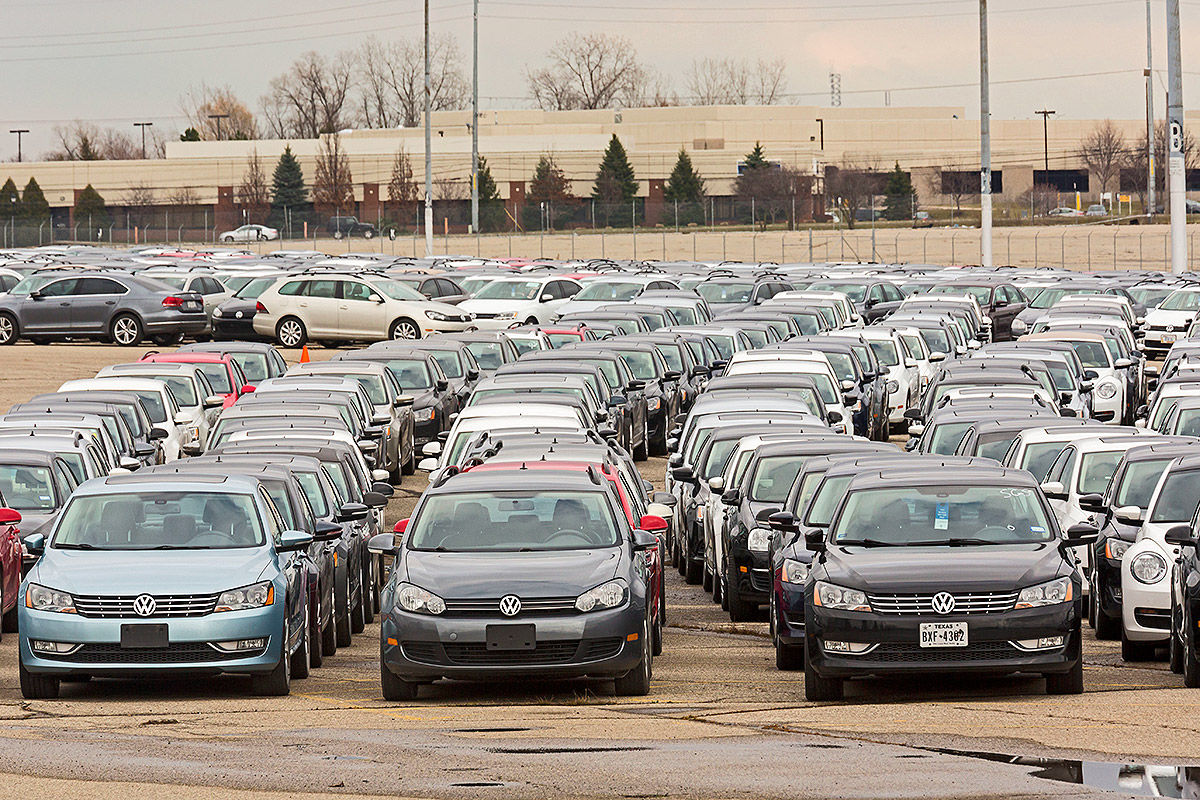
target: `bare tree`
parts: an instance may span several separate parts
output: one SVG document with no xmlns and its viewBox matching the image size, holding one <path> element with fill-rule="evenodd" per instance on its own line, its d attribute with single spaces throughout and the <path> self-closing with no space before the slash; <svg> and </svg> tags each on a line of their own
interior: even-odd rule
<svg viewBox="0 0 1200 800">
<path fill-rule="evenodd" d="M 738 177 L 736 184 L 737 197 L 747 204 L 751 203 L 757 222 L 763 227 L 780 219 L 791 220 L 793 209 L 811 193 L 812 177 L 790 166 L 771 164 L 765 167 L 747 171 Z"/>
<path fill-rule="evenodd" d="M 351 210 L 354 202 L 353 181 L 347 157 L 340 147 L 340 138 L 336 133 L 322 137 L 322 143 L 317 158 L 312 194 L 315 210 L 320 214 L 330 215 Z"/>
<path fill-rule="evenodd" d="M 1134 146 L 1127 150 L 1123 165 L 1122 183 L 1138 194 L 1144 207 L 1146 199 L 1148 167 L 1147 162 L 1147 140 L 1144 132 Z M 1154 150 L 1155 184 L 1160 193 L 1158 203 L 1164 206 L 1168 190 L 1166 174 L 1167 154 L 1167 130 L 1165 122 L 1159 121 L 1155 127 L 1155 146 Z M 1183 138 L 1183 151 L 1186 170 L 1195 168 L 1200 157 L 1200 149 L 1192 132 L 1185 127 Z"/>
<path fill-rule="evenodd" d="M 954 169 L 940 171 L 940 193 L 950 198 L 956 212 L 961 212 L 961 202 L 964 196 L 976 194 L 980 191 L 980 178 L 978 173 L 967 170 Z"/>
<path fill-rule="evenodd" d="M 122 204 L 127 207 L 130 221 L 135 225 L 141 227 L 146 225 L 152 213 L 152 207 L 156 201 L 154 188 L 149 184 L 142 181 L 131 185 L 124 193 L 122 197 Z"/>
<path fill-rule="evenodd" d="M 548 54 L 548 63 L 539 69 L 526 71 L 530 94 L 536 104 L 545 110 L 588 109 L 609 108 L 621 101 L 644 96 L 648 72 L 638 59 L 631 42 L 623 37 L 605 34 L 571 34 L 557 42 Z"/>
<path fill-rule="evenodd" d="M 140 143 L 136 142 L 131 134 L 111 128 L 101 128 L 92 124 L 77 121 L 69 125 L 55 127 L 54 134 L 58 142 L 57 147 L 43 156 L 45 160 L 58 161 L 128 160 L 140 158 L 141 152 Z"/>
<path fill-rule="evenodd" d="M 422 40 L 417 38 L 385 43 L 371 36 L 356 53 L 358 112 L 364 125 L 370 128 L 415 127 L 420 121 L 424 106 L 424 53 Z M 463 61 L 456 38 L 449 35 L 434 35 L 431 40 L 431 105 L 434 110 L 455 110 L 467 106 L 470 87 L 461 67 Z"/>
<path fill-rule="evenodd" d="M 1127 145 L 1124 135 L 1111 120 L 1106 119 L 1095 127 L 1083 140 L 1078 151 L 1078 157 L 1086 166 L 1099 185 L 1099 193 L 1108 192 L 1109 184 L 1117 177 L 1122 163 L 1126 159 Z"/>
<path fill-rule="evenodd" d="M 411 160 L 404 149 L 400 148 L 396 153 L 390 178 L 387 189 L 388 193 L 388 201 L 398 218 L 409 219 L 408 213 L 411 207 L 415 205 L 420 196 L 419 188 L 414 178 Z"/>
<path fill-rule="evenodd" d="M 434 179 L 434 199 L 439 201 L 456 200 L 466 200 L 470 195 L 469 182 L 451 177 L 443 177 Z"/>
<path fill-rule="evenodd" d="M 252 140 L 258 138 L 258 126 L 253 113 L 235 94 L 229 85 L 214 87 L 202 83 L 190 88 L 180 101 L 183 112 L 187 116 L 189 126 L 195 129 L 204 140 Z M 221 119 L 215 119 L 212 115 L 221 115 Z"/>
<path fill-rule="evenodd" d="M 243 207 L 252 221 L 265 220 L 270 207 L 270 186 L 266 178 L 258 152 L 254 150 L 247 163 L 247 167 L 237 191 L 237 200 Z"/>
<path fill-rule="evenodd" d="M 687 89 L 690 94 L 690 102 L 696 105 L 769 105 L 779 102 L 786 89 L 785 64 L 783 59 L 766 60 L 760 59 L 755 63 L 742 59 L 706 57 L 694 60 L 687 74 Z"/>
<path fill-rule="evenodd" d="M 858 209 L 871 207 L 875 195 L 880 193 L 882 186 L 878 170 L 869 162 L 846 158 L 840 166 L 827 166 L 825 171 L 826 193 L 843 213 L 848 228 L 855 228 Z"/>
<path fill-rule="evenodd" d="M 320 134 L 334 133 L 347 127 L 349 122 L 351 88 L 355 73 L 353 54 L 346 52 L 329 59 L 315 51 L 310 51 L 299 58 L 288 70 L 271 81 L 269 91 L 261 101 L 268 131 L 277 138 L 317 138 Z"/>
<path fill-rule="evenodd" d="M 192 206 L 198 204 L 199 200 L 197 192 L 190 186 L 185 186 L 172 189 L 168 194 L 168 199 L 170 204 L 177 207 Z"/>
<path fill-rule="evenodd" d="M 1057 190 L 1053 185 L 1045 184 L 1035 184 L 1020 196 L 1019 200 L 1023 208 L 1030 208 L 1034 217 L 1045 216 L 1049 211 L 1057 206 L 1058 196 Z"/>
</svg>

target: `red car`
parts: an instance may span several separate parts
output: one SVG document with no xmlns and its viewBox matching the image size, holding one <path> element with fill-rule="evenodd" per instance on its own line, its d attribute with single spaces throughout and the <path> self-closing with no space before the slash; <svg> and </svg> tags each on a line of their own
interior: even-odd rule
<svg viewBox="0 0 1200 800">
<path fill-rule="evenodd" d="M 22 520 L 19 511 L 5 507 L 0 507 L 0 616 L 0 632 L 15 632 L 17 628 L 17 611 L 22 573 L 23 550 L 19 537 L 19 530 L 17 525 Z M 0 498 L 0 506 L 4 500 Z"/>
<path fill-rule="evenodd" d="M 597 332 L 590 329 L 585 325 L 566 327 L 540 326 L 539 330 L 547 336 L 553 348 L 557 349 L 565 345 L 597 340 L 602 338 Z"/>
<path fill-rule="evenodd" d="M 200 352 L 183 352 L 161 353 L 147 353 L 139 360 L 154 363 L 185 363 L 198 365 L 215 391 L 223 396 L 223 407 L 227 408 L 233 405 L 240 396 L 253 392 L 255 387 L 248 384 L 243 372 L 232 356 Z"/>
<path fill-rule="evenodd" d="M 659 546 L 647 551 L 647 566 L 649 570 L 654 624 L 653 637 L 653 652 L 656 656 L 662 652 L 662 628 L 666 620 L 664 564 L 666 521 L 662 519 L 662 527 L 651 530 L 644 527 L 645 510 L 637 507 L 641 503 L 627 491 L 620 474 L 612 464 L 573 461 L 531 461 L 518 464 L 514 462 L 486 463 L 470 467 L 463 471 L 511 471 L 517 468 L 582 472 L 592 469 L 608 480 L 621 504 L 631 528 L 641 528 L 655 534 L 659 541 Z"/>
</svg>

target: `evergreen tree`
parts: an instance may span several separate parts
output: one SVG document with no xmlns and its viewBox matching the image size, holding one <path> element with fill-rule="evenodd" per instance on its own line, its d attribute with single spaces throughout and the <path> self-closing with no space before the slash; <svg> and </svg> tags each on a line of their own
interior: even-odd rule
<svg viewBox="0 0 1200 800">
<path fill-rule="evenodd" d="M 690 203 L 700 202 L 704 198 L 705 188 L 703 178 L 695 171 L 691 159 L 685 149 L 681 149 L 674 167 L 663 190 L 664 199 L 669 202 Z"/>
<path fill-rule="evenodd" d="M 593 197 L 605 203 L 623 203 L 631 201 L 636 196 L 638 187 L 634 171 L 629 162 L 626 151 L 616 135 L 614 133 L 606 149 L 597 173 Z"/>
<path fill-rule="evenodd" d="M 766 160 L 762 146 L 760 142 L 756 142 L 755 146 L 751 152 L 746 155 L 744 163 L 744 171 L 748 171 L 765 168 L 769 166 L 769 162 Z"/>
<path fill-rule="evenodd" d="M 480 230 L 487 232 L 501 230 L 504 226 L 505 215 L 504 205 L 496 184 L 491 174 L 485 157 L 481 155 L 478 160 L 477 181 L 479 201 L 479 214 Z"/>
<path fill-rule="evenodd" d="M 916 210 L 916 193 L 910 175 L 902 171 L 896 161 L 894 170 L 889 173 L 884 190 L 886 196 L 883 217 L 888 220 L 904 220 L 911 219 Z"/>
<path fill-rule="evenodd" d="M 29 221 L 46 221 L 50 215 L 50 207 L 39 185 L 32 176 L 28 182 L 23 192 L 21 204 L 23 217 Z"/>
<path fill-rule="evenodd" d="M 543 154 L 539 160 L 530 181 L 523 210 L 523 219 L 526 229 L 539 230 L 545 224 L 551 229 L 565 225 L 574 213 L 577 205 L 577 199 L 573 196 L 569 182 L 563 171 L 557 164 L 553 156 Z M 546 209 L 547 218 L 543 220 L 543 208 Z"/>
<path fill-rule="evenodd" d="M 201 137 L 199 131 L 193 127 L 188 127 L 180 136 L 180 141 L 187 142 L 194 142 L 201 141 Z"/>
<path fill-rule="evenodd" d="M 75 204 L 74 209 L 74 222 L 80 226 L 89 226 L 93 229 L 104 226 L 108 223 L 108 212 L 105 201 L 90 183 L 80 192 Z M 91 239 L 93 234 L 89 233 L 84 239 Z"/>
<path fill-rule="evenodd" d="M 308 199 L 301 166 L 288 145 L 278 161 L 273 174 L 271 198 L 271 212 L 269 224 L 278 228 L 285 224 L 285 209 L 294 213 L 306 211 Z"/>
<path fill-rule="evenodd" d="M 6 220 L 12 217 L 19 216 L 21 212 L 20 203 L 19 205 L 20 198 L 16 184 L 10 176 L 0 189 L 0 217 Z"/>
</svg>

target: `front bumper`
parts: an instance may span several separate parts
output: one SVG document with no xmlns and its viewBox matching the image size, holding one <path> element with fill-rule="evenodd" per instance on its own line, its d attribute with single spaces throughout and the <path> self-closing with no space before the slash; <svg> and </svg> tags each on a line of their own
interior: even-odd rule
<svg viewBox="0 0 1200 800">
<path fill-rule="evenodd" d="M 266 338 L 255 331 L 253 323 L 253 314 L 247 314 L 243 318 L 217 317 L 212 318 L 212 333 L 215 338 L 222 340 L 265 340 Z"/>
<path fill-rule="evenodd" d="M 1122 602 L 1120 612 L 1124 634 L 1130 641 L 1164 641 L 1169 637 L 1171 612 L 1171 585 L 1169 575 L 1156 583 L 1147 585 L 1139 582 L 1126 573 L 1121 578 Z"/>
<path fill-rule="evenodd" d="M 780 580 L 774 580 L 775 610 L 776 614 L 775 623 L 776 637 L 781 643 L 793 645 L 803 645 L 805 632 L 805 598 L 803 585 L 785 583 Z"/>
<path fill-rule="evenodd" d="M 503 617 L 432 617 L 392 609 L 383 619 L 381 629 L 381 658 L 386 669 L 406 679 L 433 680 L 442 677 L 485 680 L 499 676 L 541 677 L 620 676 L 635 668 L 642 658 L 645 607 L 629 604 L 622 608 L 586 614 Z M 487 628 L 490 625 L 535 624 L 535 650 L 487 650 Z"/>
</svg>

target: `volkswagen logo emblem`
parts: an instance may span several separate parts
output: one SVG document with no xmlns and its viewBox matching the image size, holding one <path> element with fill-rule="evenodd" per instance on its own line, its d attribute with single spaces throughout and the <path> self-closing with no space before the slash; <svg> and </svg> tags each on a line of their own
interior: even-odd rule
<svg viewBox="0 0 1200 800">
<path fill-rule="evenodd" d="M 513 617 L 520 613 L 521 607 L 521 601 L 516 595 L 506 595 L 499 600 L 499 609 L 502 614 L 508 617 Z"/>
<path fill-rule="evenodd" d="M 133 602 L 133 611 L 140 617 L 150 617 L 156 612 L 156 601 L 150 594 L 141 594 Z"/>
<path fill-rule="evenodd" d="M 948 614 L 954 611 L 955 607 L 955 598 L 949 592 L 941 592 L 934 595 L 932 599 L 932 607 L 935 612 L 942 615 Z"/>
<path fill-rule="evenodd" d="M 1165 328 L 1164 328 L 1166 332 L 1170 332 L 1174 331 L 1174 326 L 1172 325 L 1166 325 Z"/>
</svg>

